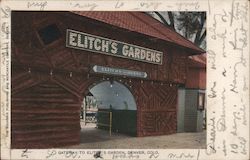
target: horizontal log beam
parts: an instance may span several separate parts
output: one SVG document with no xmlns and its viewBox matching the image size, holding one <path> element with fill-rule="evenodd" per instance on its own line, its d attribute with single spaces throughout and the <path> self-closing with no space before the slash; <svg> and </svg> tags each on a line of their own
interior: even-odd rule
<svg viewBox="0 0 250 160">
<path fill-rule="evenodd" d="M 12 102 L 13 108 L 26 107 L 31 107 L 31 108 L 35 107 L 48 106 L 63 107 L 68 107 L 77 108 L 79 107 L 80 109 L 81 104 L 75 103 L 53 103 L 49 102 L 33 103 L 31 104 L 30 102 L 26 102 L 25 101 L 18 103 Z"/>
<path fill-rule="evenodd" d="M 70 131 L 72 132 L 62 132 L 58 134 L 59 133 L 55 134 L 42 134 L 34 136 L 35 135 L 25 135 L 27 136 L 22 135 L 18 136 L 20 135 L 15 135 L 15 138 L 14 138 L 16 142 L 21 142 L 26 141 L 24 142 L 37 141 L 45 141 L 43 142 L 50 141 L 55 141 L 55 142 L 59 140 L 68 139 L 79 139 L 78 135 L 79 136 L 80 135 L 79 131 L 73 131 L 75 132 Z"/>
<path fill-rule="evenodd" d="M 53 109 L 49 110 L 41 110 L 43 109 L 37 110 L 14 110 L 13 108 L 12 112 L 15 113 L 25 113 L 34 114 L 38 113 L 39 114 L 44 113 L 42 114 L 53 113 L 62 113 L 60 114 L 65 113 L 70 113 L 68 112 L 73 113 L 81 113 L 78 111 L 80 111 L 80 107 L 79 110 L 66 110 L 57 109 L 57 110 L 55 109 L 51 110 Z"/>
<path fill-rule="evenodd" d="M 18 125 L 14 127 L 16 128 L 12 128 L 12 131 L 24 131 L 31 130 L 35 131 L 40 130 L 44 130 L 54 128 L 59 130 L 59 128 L 60 130 L 62 126 L 68 128 L 77 128 L 77 126 L 80 130 L 80 123 L 73 123 L 75 124 L 69 123 L 68 124 L 66 123 L 62 124 L 58 124 L 48 125 Z"/>
<path fill-rule="evenodd" d="M 35 118 L 40 118 L 48 116 L 48 117 L 63 116 L 79 116 L 79 113 L 81 112 L 70 113 L 72 112 L 63 113 L 63 114 L 60 112 L 56 113 L 11 113 L 12 119 L 15 115 L 16 118 L 23 118 L 25 115 L 25 117 L 34 119 Z"/>
<path fill-rule="evenodd" d="M 46 102 L 59 103 L 74 103 L 75 101 L 70 98 L 67 99 L 63 98 L 65 99 L 51 98 L 25 98 L 25 100 L 22 98 L 14 98 L 13 96 L 12 101 L 14 101 L 14 103 L 17 102 L 17 103 L 25 101 L 36 103 L 42 102 Z"/>
<path fill-rule="evenodd" d="M 52 128 L 46 127 L 42 127 L 30 129 L 26 129 L 27 127 L 25 128 L 24 126 L 24 129 L 20 129 L 16 128 L 17 129 L 12 129 L 12 134 L 28 134 L 39 133 L 43 134 L 44 133 L 46 134 L 52 132 L 62 132 L 67 131 L 76 130 L 80 131 L 81 127 L 80 129 L 80 124 L 78 125 L 59 126 Z"/>
<path fill-rule="evenodd" d="M 67 125 L 71 124 L 73 125 L 78 123 L 79 121 L 80 123 L 79 119 L 75 119 L 71 120 L 66 120 L 62 121 L 54 120 L 55 121 L 49 120 L 39 120 L 27 121 L 25 120 L 21 122 L 19 121 L 16 122 L 12 122 L 12 126 L 14 127 L 19 126 L 23 126 L 27 127 L 32 126 L 40 126 L 38 127 L 45 126 L 54 126 Z"/>
</svg>

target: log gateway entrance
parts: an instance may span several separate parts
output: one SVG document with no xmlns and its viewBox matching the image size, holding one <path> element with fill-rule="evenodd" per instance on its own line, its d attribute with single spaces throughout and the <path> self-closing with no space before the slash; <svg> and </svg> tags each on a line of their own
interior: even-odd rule
<svg viewBox="0 0 250 160">
<path fill-rule="evenodd" d="M 136 136 L 168 135 L 177 132 L 177 93 L 178 85 L 185 85 L 186 79 L 187 60 L 190 55 L 200 54 L 205 52 L 145 13 L 138 12 L 32 12 L 13 11 L 11 19 L 12 28 L 11 71 L 11 148 L 49 148 L 80 144 L 80 118 L 81 108 L 84 97 L 88 94 L 90 86 L 103 80 L 111 79 L 116 82 L 129 85 L 137 107 L 136 118 Z"/>
<path fill-rule="evenodd" d="M 85 130 L 89 129 L 90 131 L 94 131 L 94 128 L 103 129 L 109 131 L 110 137 L 112 134 L 112 132 L 121 133 L 132 136 L 136 136 L 136 128 L 137 110 L 136 103 L 134 97 L 130 91 L 131 86 L 126 83 L 124 85 L 121 79 L 116 81 L 112 78 L 113 79 L 102 79 L 104 80 L 96 84 L 90 86 L 87 93 L 83 101 L 81 112 L 81 127 L 83 131 L 81 136 L 84 136 Z"/>
</svg>

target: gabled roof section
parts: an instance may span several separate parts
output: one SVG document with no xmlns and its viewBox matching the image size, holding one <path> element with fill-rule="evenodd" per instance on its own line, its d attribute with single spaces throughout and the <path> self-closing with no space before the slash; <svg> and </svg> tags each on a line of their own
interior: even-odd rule
<svg viewBox="0 0 250 160">
<path fill-rule="evenodd" d="M 188 65 L 190 67 L 202 68 L 206 68 L 206 54 L 203 54 L 199 55 L 189 56 Z"/>
<path fill-rule="evenodd" d="M 180 35 L 149 15 L 145 13 L 141 12 L 123 11 L 73 11 L 72 13 L 82 16 L 97 20 L 108 24 L 129 30 L 143 34 L 163 40 L 183 47 L 191 49 L 194 53 L 191 54 L 198 54 L 205 53 L 205 51 L 198 47 L 193 43 Z"/>
</svg>

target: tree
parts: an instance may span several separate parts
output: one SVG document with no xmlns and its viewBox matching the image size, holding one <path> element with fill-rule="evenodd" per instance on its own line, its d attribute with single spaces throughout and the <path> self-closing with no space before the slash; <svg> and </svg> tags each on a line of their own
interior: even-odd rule
<svg viewBox="0 0 250 160">
<path fill-rule="evenodd" d="M 173 30 L 179 33 L 186 38 L 190 40 L 198 46 L 202 48 L 206 48 L 206 39 L 205 41 L 206 35 L 206 25 L 205 27 L 206 21 L 206 16 L 205 12 L 156 12 L 152 12 L 154 13 L 150 13 L 154 18 L 158 19 L 165 25 L 169 27 Z"/>
<path fill-rule="evenodd" d="M 206 35 L 206 29 L 202 34 L 202 31 L 205 26 L 206 16 L 205 12 L 179 12 L 179 16 L 176 17 L 176 18 L 179 22 L 178 29 L 181 30 L 186 30 L 184 31 L 185 35 L 184 36 L 189 39 L 193 38 L 192 37 L 192 36 L 196 36 L 195 37 L 193 42 L 198 46 L 200 46 L 203 40 L 205 39 Z"/>
<path fill-rule="evenodd" d="M 168 23 L 164 17 L 158 12 L 155 12 L 156 15 L 160 18 L 163 23 L 172 29 L 175 30 L 174 22 L 174 18 L 172 12 L 166 12 L 168 13 L 168 17 L 170 22 Z"/>
</svg>

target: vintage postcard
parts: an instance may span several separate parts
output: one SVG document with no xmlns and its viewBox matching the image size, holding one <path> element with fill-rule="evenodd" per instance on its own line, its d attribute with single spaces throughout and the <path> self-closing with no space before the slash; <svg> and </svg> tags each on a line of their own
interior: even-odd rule
<svg viewBox="0 0 250 160">
<path fill-rule="evenodd" d="M 125 159 L 186 160 L 209 160 L 214 159 L 249 160 L 249 0 L 231 0 L 227 1 L 201 0 L 127 1 L 123 0 L 91 1 L 62 1 L 58 0 L 46 1 L 22 1 L 6 0 L 1 2 L 1 159 L 30 159 L 35 160 L 50 159 L 54 160 L 91 159 L 106 159 L 121 160 Z"/>
</svg>

